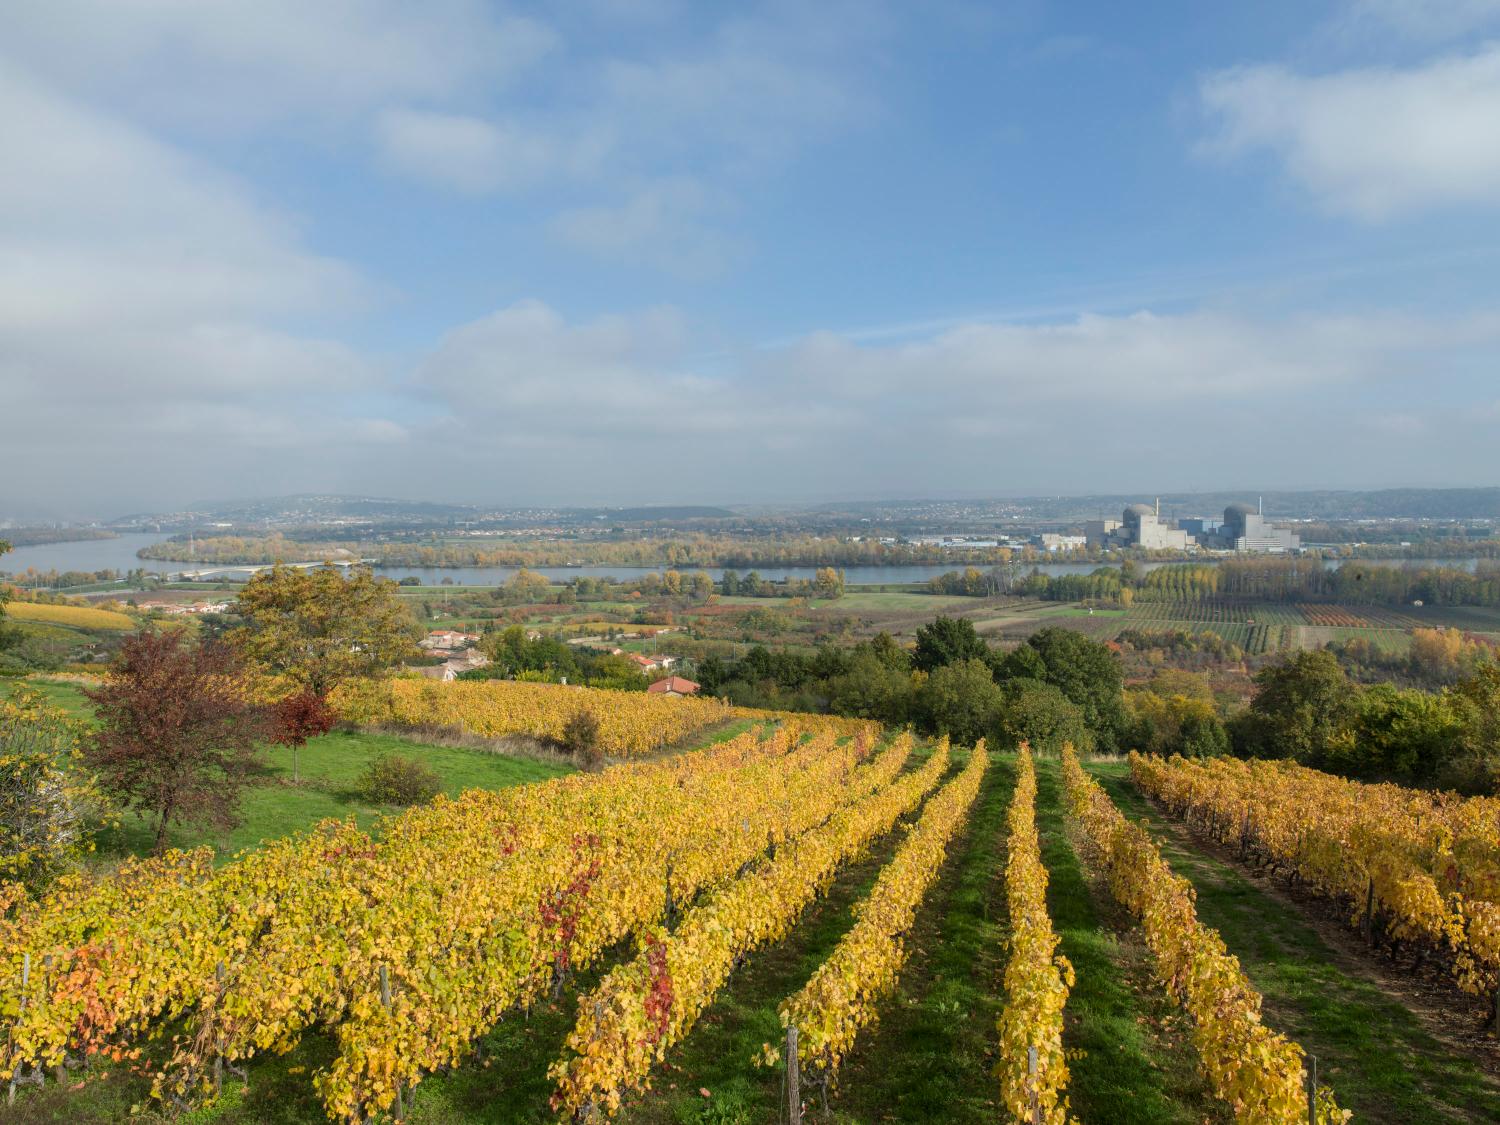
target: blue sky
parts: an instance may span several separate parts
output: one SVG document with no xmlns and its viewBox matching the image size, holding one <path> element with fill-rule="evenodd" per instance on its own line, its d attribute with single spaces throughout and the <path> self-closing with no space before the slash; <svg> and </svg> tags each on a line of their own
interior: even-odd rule
<svg viewBox="0 0 1500 1125">
<path fill-rule="evenodd" d="M 0 136 L 10 157 L 0 185 L 0 389 L 5 407 L 0 513 L 100 514 L 211 497 L 330 490 L 501 503 L 794 500 L 1083 491 L 1497 483 L 1500 383 L 1500 0 L 1345 0 L 1339 3 L 782 3 L 723 5 L 662 0 L 582 0 L 536 5 L 451 1 L 56 0 L 13 8 L 0 52 Z"/>
</svg>

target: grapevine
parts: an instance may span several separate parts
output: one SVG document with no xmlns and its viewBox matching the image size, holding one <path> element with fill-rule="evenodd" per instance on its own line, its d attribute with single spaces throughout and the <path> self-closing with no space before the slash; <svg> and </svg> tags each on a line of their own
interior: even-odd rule
<svg viewBox="0 0 1500 1125">
<path fill-rule="evenodd" d="M 1074 980 L 1071 963 L 1056 953 L 1059 940 L 1052 927 L 1046 904 L 1047 874 L 1041 859 L 1035 816 L 1036 776 L 1030 749 L 1022 744 L 1017 763 L 1018 781 L 1008 813 L 1009 838 L 1005 876 L 1011 932 L 1010 955 L 1005 974 L 1006 1004 L 998 1021 L 1000 1056 L 998 1071 L 1003 1099 L 1014 1120 L 1062 1125 L 1067 1121 L 1068 1101 L 1063 1094 L 1069 1075 L 1063 1044 L 1063 1011 Z M 1030 1052 L 1036 1051 L 1034 1073 Z"/>
<path fill-rule="evenodd" d="M 859 1032 L 877 1020 L 879 1003 L 893 990 L 907 955 L 903 936 L 910 930 L 916 912 L 938 874 L 951 838 L 961 829 L 977 795 L 988 760 L 983 739 L 976 746 L 965 769 L 928 803 L 915 827 L 883 870 L 867 898 L 856 908 L 857 920 L 802 990 L 780 1006 L 781 1023 L 798 1027 L 798 1059 L 814 1073 L 826 1079 L 833 1075 Z"/>
<path fill-rule="evenodd" d="M 1216 1095 L 1229 1105 L 1237 1121 L 1248 1125 L 1301 1125 L 1308 1120 L 1302 1048 L 1261 1023 L 1261 998 L 1219 936 L 1197 919 L 1192 884 L 1172 871 L 1147 833 L 1121 814 L 1098 783 L 1085 773 L 1070 747 L 1064 751 L 1063 769 L 1070 809 L 1080 826 L 1089 852 L 1103 868 L 1115 898 L 1141 922 L 1161 983 L 1190 1016 L 1201 1067 Z M 1314 1106 L 1317 1125 L 1345 1122 L 1351 1114 L 1337 1107 L 1330 1089 L 1318 1087 Z"/>
</svg>

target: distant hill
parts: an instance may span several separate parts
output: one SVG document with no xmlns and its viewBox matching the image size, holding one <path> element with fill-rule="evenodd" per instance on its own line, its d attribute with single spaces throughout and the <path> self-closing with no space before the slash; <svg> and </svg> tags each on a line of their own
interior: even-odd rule
<svg viewBox="0 0 1500 1125">
<path fill-rule="evenodd" d="M 1477 488 L 1421 489 L 1265 491 L 1250 489 L 1232 491 L 1101 494 L 1066 496 L 1028 496 L 957 501 L 949 500 L 878 501 L 820 505 L 817 510 L 892 517 L 915 516 L 930 512 L 953 516 L 962 513 L 978 519 L 1002 511 L 1038 521 L 1061 521 L 1103 517 L 1116 518 L 1127 504 L 1160 500 L 1164 516 L 1215 516 L 1233 502 L 1263 503 L 1266 516 L 1274 518 L 1324 520 L 1371 519 L 1430 519 L 1435 520 L 1500 519 L 1500 487 Z"/>
<path fill-rule="evenodd" d="M 638 522 L 707 519 L 732 519 L 738 517 L 735 512 L 723 508 L 707 506 L 689 506 L 685 505 L 612 509 L 598 509 L 597 516 L 624 522 Z"/>
</svg>

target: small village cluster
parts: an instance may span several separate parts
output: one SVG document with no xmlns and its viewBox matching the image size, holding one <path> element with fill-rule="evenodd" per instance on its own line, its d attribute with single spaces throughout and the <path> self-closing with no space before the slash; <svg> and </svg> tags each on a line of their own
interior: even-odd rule
<svg viewBox="0 0 1500 1125">
<path fill-rule="evenodd" d="M 407 669 L 426 678 L 448 682 L 465 672 L 485 667 L 492 662 L 477 646 L 481 639 L 480 635 L 458 630 L 439 629 L 430 631 L 418 646 L 429 653 L 448 657 L 441 664 L 411 667 Z M 700 684 L 670 672 L 679 661 L 673 655 L 645 655 L 614 647 L 610 655 L 622 657 L 636 667 L 643 676 L 666 675 L 652 681 L 646 689 L 649 693 L 676 696 L 689 696 L 699 693 Z M 529 630 L 527 640 L 536 640 L 542 634 Z"/>
</svg>

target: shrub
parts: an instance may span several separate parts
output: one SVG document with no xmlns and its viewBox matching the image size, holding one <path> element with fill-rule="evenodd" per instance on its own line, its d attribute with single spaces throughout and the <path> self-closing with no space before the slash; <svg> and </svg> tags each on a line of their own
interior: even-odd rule
<svg viewBox="0 0 1500 1125">
<path fill-rule="evenodd" d="M 372 804 L 407 806 L 431 800 L 441 789 L 440 778 L 430 767 L 418 761 L 389 753 L 372 762 L 359 779 L 358 790 L 361 796 Z"/>
<path fill-rule="evenodd" d="M 600 722 L 591 710 L 579 709 L 564 724 L 561 740 L 564 747 L 586 765 L 596 767 L 602 763 L 603 755 L 599 742 Z"/>
</svg>

